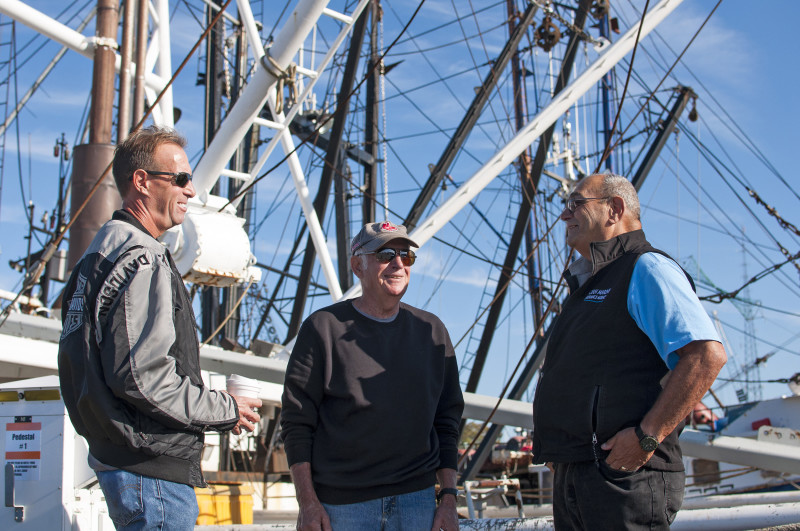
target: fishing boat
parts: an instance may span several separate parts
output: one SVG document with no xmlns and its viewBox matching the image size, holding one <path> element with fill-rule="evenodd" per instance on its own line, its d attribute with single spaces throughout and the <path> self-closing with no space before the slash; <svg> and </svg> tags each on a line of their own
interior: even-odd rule
<svg viewBox="0 0 800 531">
<path fill-rule="evenodd" d="M 745 108 L 749 87 L 730 83 L 742 61 L 755 72 L 762 65 L 744 52 L 745 45 L 775 51 L 781 31 L 745 42 L 731 29 L 745 17 L 726 5 L 660 0 L 489 0 L 453 1 L 291 0 L 287 2 L 194 0 L 101 1 L 3 0 L 0 4 L 0 193 L 1 251 L 0 377 L 6 390 L 49 389 L 53 381 L 16 382 L 55 375 L 62 283 L 99 226 L 120 203 L 107 169 L 115 143 L 141 124 L 169 125 L 186 135 L 196 191 L 185 224 L 163 235 L 195 302 L 203 368 L 210 385 L 224 385 L 224 374 L 241 373 L 261 380 L 268 413 L 254 437 L 211 437 L 205 463 L 209 478 L 257 485 L 257 510 L 293 510 L 293 497 L 276 423 L 284 366 L 302 320 L 312 311 L 360 292 L 347 260 L 349 240 L 365 222 L 384 219 L 405 224 L 421 247 L 405 302 L 438 314 L 448 327 L 457 352 L 466 399 L 462 479 L 472 490 L 464 505 L 483 499 L 479 481 L 495 481 L 505 501 L 519 494 L 523 504 L 547 505 L 548 470 L 528 463 L 523 432 L 531 428 L 530 405 L 550 326 L 567 294 L 560 275 L 572 258 L 559 219 L 567 195 L 580 177 L 607 170 L 630 178 L 639 192 L 647 237 L 684 265 L 723 338 L 730 360 L 705 402 L 708 416 L 684 432 L 688 499 L 764 490 L 797 490 L 800 462 L 792 433 L 800 429 L 796 394 L 800 282 L 800 234 L 792 217 L 799 197 L 785 156 L 777 157 L 750 134 L 754 111 Z M 775 101 L 764 101 L 772 122 L 788 130 L 791 113 Z M 738 514 L 727 530 L 751 524 Z M 16 485 L 30 489 L 39 480 L 21 479 Z M 771 24 L 787 24 L 791 17 L 771 16 Z M 764 512 L 765 503 L 735 502 Z M 15 501 L 2 516 L 15 517 Z"/>
</svg>

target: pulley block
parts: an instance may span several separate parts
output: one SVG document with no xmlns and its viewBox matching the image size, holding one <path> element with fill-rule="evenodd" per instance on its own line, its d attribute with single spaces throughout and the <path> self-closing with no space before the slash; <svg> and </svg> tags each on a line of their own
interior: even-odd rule
<svg viewBox="0 0 800 531">
<path fill-rule="evenodd" d="M 561 37 L 560 29 L 553 23 L 551 17 L 547 16 L 542 20 L 541 25 L 537 28 L 535 34 L 536 44 L 546 52 L 548 52 L 557 44 Z"/>
<path fill-rule="evenodd" d="M 595 19 L 600 20 L 610 12 L 610 0 L 594 0 L 590 9 L 591 14 Z"/>
</svg>

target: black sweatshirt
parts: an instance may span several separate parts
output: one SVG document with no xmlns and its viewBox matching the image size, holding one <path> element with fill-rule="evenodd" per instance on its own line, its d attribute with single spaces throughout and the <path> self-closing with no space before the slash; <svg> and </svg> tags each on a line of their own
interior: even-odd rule
<svg viewBox="0 0 800 531">
<path fill-rule="evenodd" d="M 438 318 L 432 314 L 401 303 L 400 311 L 392 322 L 380 322 L 361 315 L 348 299 L 313 313 L 302 325 L 286 371 L 281 427 L 289 464 L 309 462 L 317 495 L 322 502 L 334 504 L 353 503 L 416 491 L 434 485 L 436 469 L 456 468 L 459 424 L 464 404 L 459 382 L 456 358 L 447 330 Z"/>
</svg>

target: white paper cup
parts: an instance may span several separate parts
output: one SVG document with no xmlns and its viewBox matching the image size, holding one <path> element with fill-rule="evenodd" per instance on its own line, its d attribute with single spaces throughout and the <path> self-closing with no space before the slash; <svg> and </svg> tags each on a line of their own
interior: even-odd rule
<svg viewBox="0 0 800 531">
<path fill-rule="evenodd" d="M 259 381 L 234 374 L 227 378 L 226 385 L 228 392 L 233 395 L 251 398 L 258 398 L 260 393 L 261 386 Z"/>
</svg>

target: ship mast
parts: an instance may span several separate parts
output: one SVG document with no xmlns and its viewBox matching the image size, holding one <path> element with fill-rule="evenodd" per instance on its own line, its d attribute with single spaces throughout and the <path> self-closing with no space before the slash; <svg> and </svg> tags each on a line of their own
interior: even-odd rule
<svg viewBox="0 0 800 531">
<path fill-rule="evenodd" d="M 73 164 L 71 210 L 76 211 L 84 201 L 95 183 L 109 166 L 113 158 L 112 129 L 114 96 L 116 35 L 118 24 L 118 0 L 98 0 L 92 86 L 92 97 L 89 118 L 89 143 L 75 146 Z M 100 227 L 111 218 L 113 211 L 121 206 L 121 198 L 109 170 L 100 186 L 90 199 L 85 209 L 71 227 L 68 260 L 68 269 L 78 261 Z"/>
</svg>

